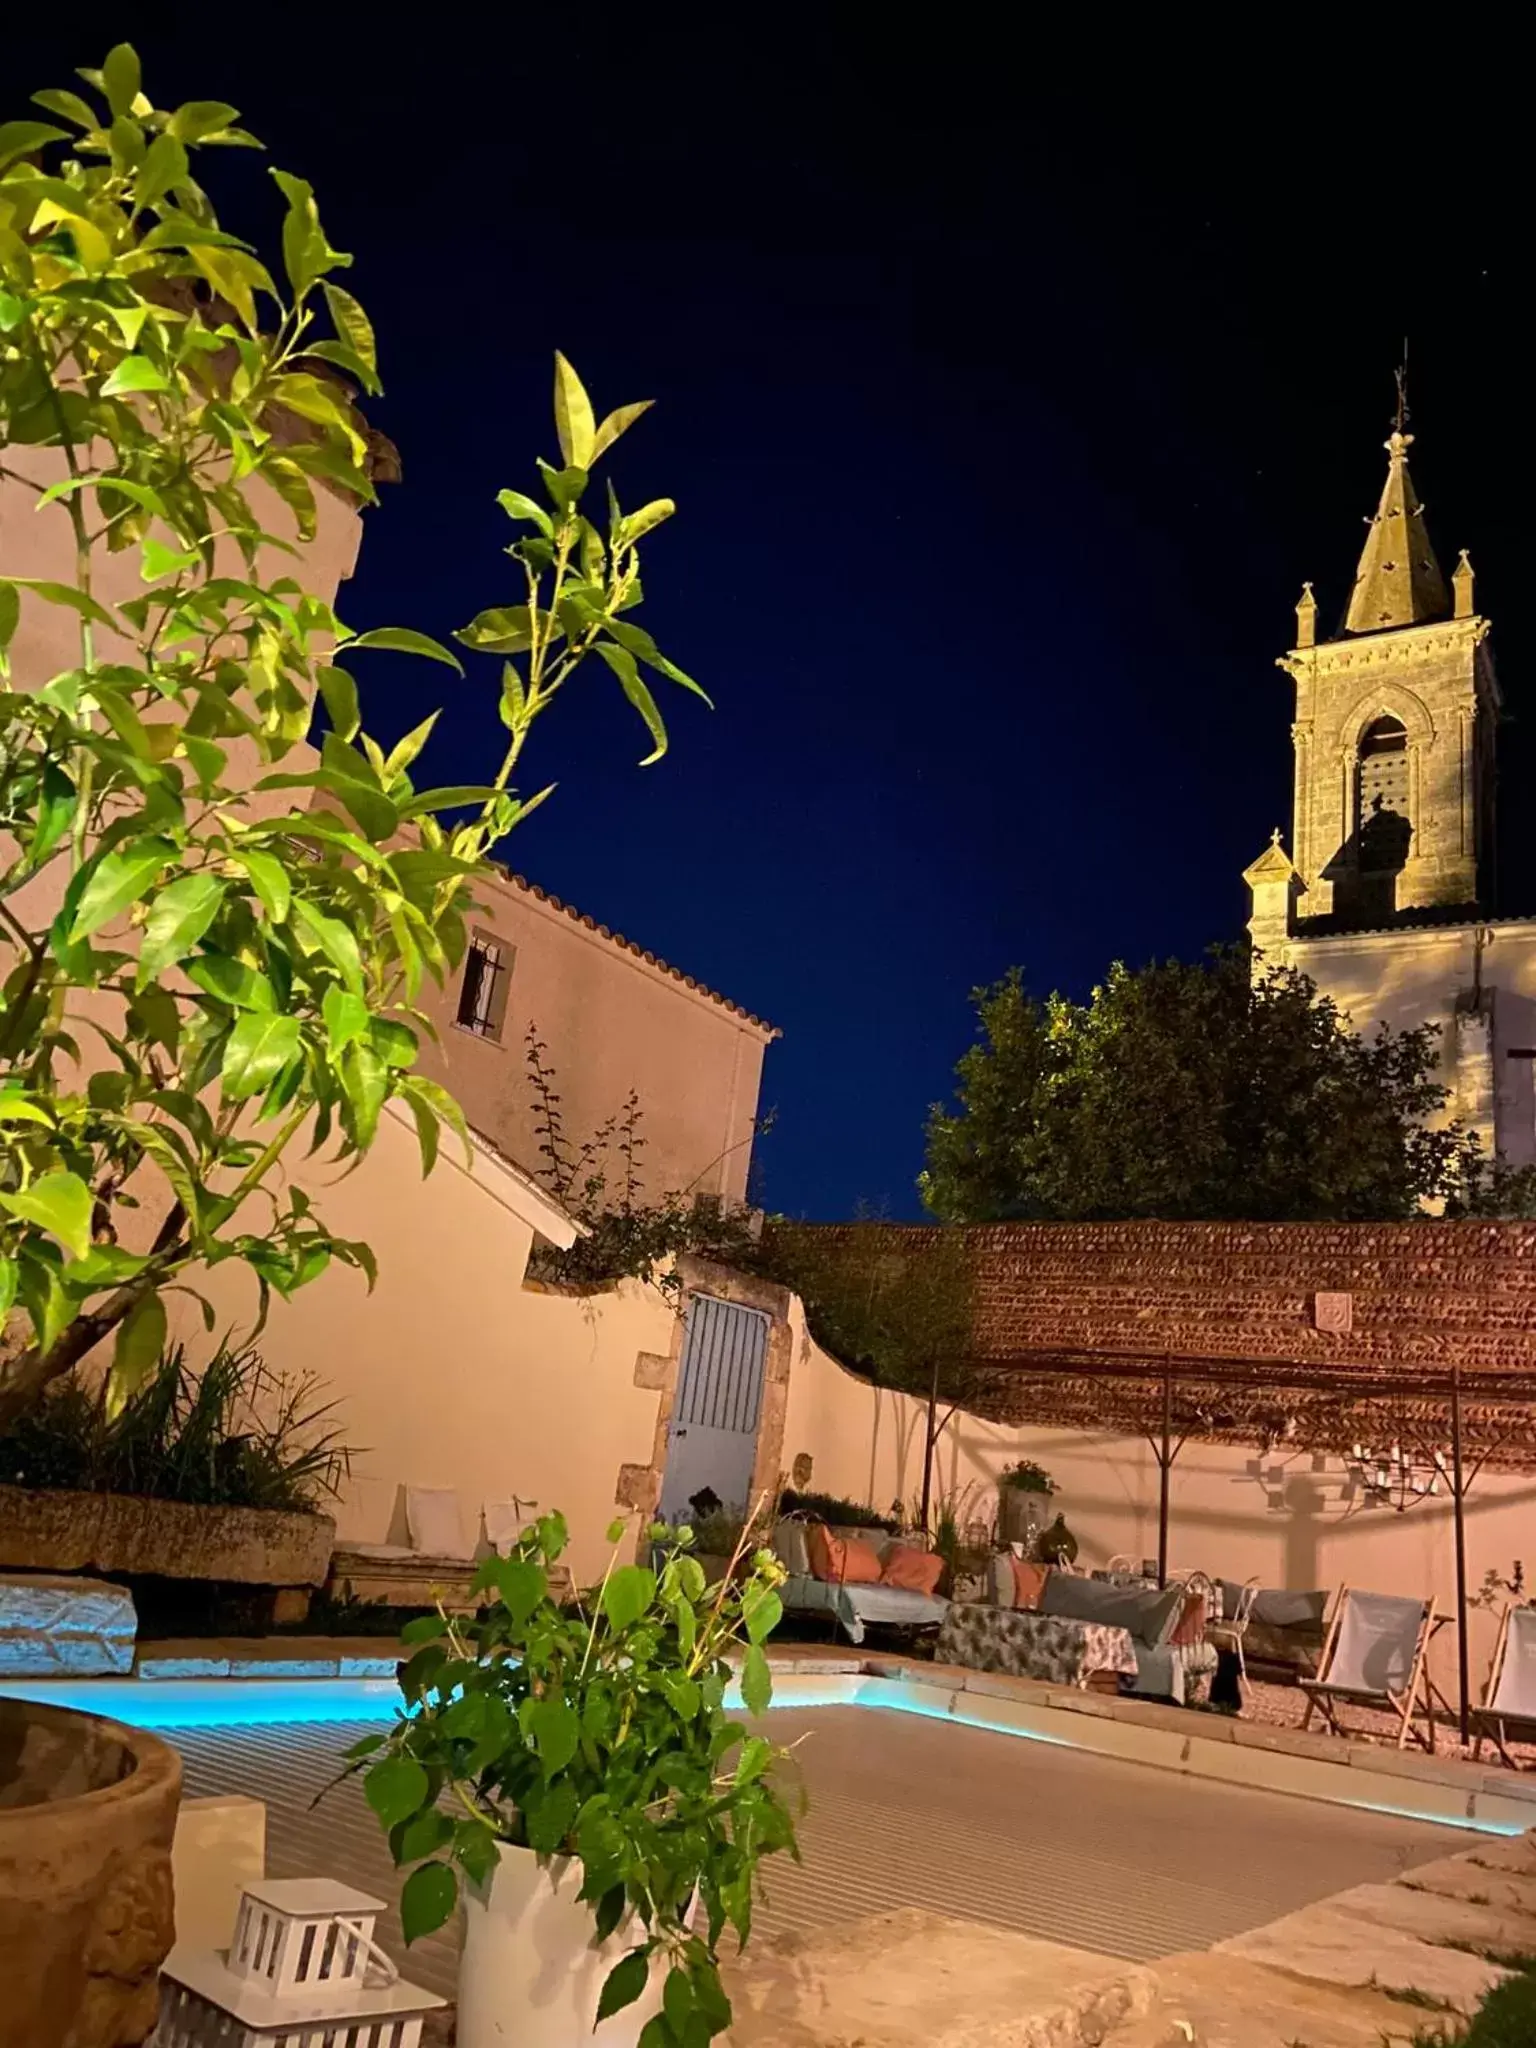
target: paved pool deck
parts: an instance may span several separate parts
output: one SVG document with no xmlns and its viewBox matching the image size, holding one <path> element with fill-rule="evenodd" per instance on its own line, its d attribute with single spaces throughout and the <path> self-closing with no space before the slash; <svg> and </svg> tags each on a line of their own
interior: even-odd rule
<svg viewBox="0 0 1536 2048">
<path fill-rule="evenodd" d="M 1138 1961 L 1201 1947 L 1251 1929 L 1348 1885 L 1386 1882 L 1462 1843 L 1440 1826 L 1180 1776 L 1131 1762 L 906 1713 L 836 1706 L 780 1709 L 769 1716 L 770 1733 L 793 1750 L 811 1804 L 802 1825 L 803 1865 L 777 1858 L 768 1868 L 761 1932 L 810 1934 L 903 1904 Z M 398 1880 L 356 1779 L 316 1799 L 336 1773 L 339 1753 L 369 1726 L 295 1724 L 278 1727 L 178 1731 L 169 1737 L 184 1755 L 188 1794 L 244 1793 L 267 1804 L 269 1875 L 331 1874 L 392 1900 Z M 456 1936 L 437 1936 L 404 1954 L 393 1912 L 382 1933 L 409 1976 L 446 1995 L 454 1989 Z"/>
</svg>

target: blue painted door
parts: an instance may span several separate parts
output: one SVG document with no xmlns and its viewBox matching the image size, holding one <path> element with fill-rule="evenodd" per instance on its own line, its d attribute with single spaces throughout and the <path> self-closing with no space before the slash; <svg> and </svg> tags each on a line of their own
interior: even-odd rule
<svg viewBox="0 0 1536 2048">
<path fill-rule="evenodd" d="M 707 1488 L 728 1508 L 747 1506 L 757 1449 L 770 1319 L 764 1312 L 696 1294 L 689 1303 L 677 1394 L 668 1431 L 668 1445 L 660 1508 L 662 1518 L 675 1523 L 691 1518 L 691 1498 Z"/>
</svg>

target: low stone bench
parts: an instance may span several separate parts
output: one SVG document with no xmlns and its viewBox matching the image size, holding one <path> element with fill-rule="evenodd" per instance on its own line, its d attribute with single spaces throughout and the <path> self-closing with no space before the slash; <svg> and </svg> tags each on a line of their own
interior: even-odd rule
<svg viewBox="0 0 1536 2048">
<path fill-rule="evenodd" d="M 362 1602 L 382 1602 L 392 1608 L 431 1608 L 440 1601 L 449 1613 L 473 1613 L 482 1600 L 469 1592 L 483 1560 L 437 1556 L 394 1544 L 364 1544 L 337 1548 L 332 1554 L 328 1590 L 332 1597 L 344 1596 Z M 557 1600 L 567 1600 L 573 1589 L 568 1568 L 556 1565 L 549 1574 L 551 1591 Z"/>
<path fill-rule="evenodd" d="M 7 1678 L 84 1677 L 125 1674 L 132 1670 L 137 1624 L 134 1602 L 127 1588 L 90 1577 L 30 1573 L 0 1575 L 0 1675 Z"/>
</svg>

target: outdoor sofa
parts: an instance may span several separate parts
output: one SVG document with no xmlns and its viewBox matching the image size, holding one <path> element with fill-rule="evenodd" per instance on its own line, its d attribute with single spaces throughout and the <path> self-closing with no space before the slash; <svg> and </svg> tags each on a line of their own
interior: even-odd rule
<svg viewBox="0 0 1536 2048">
<path fill-rule="evenodd" d="M 1004 1554 L 994 1559 L 988 1574 L 988 1600 L 954 1605 L 940 1632 L 934 1655 L 940 1660 L 1037 1679 L 1042 1682 L 1082 1686 L 1119 1679 L 1134 1694 L 1183 1702 L 1187 1678 L 1213 1667 L 1215 1659 L 1202 1640 L 1179 1641 L 1189 1590 L 1178 1583 L 1165 1589 L 1111 1583 L 1060 1570 L 1047 1571 L 1030 1606 L 1021 1606 L 1013 1561 Z"/>
<path fill-rule="evenodd" d="M 773 1548 L 790 1576 L 778 1590 L 786 1611 L 801 1614 L 824 1614 L 832 1618 L 854 1644 L 862 1644 L 869 1624 L 911 1628 L 939 1625 L 952 1605 L 947 1598 L 881 1582 L 829 1579 L 815 1575 L 811 1553 L 811 1522 L 787 1516 L 774 1527 Z M 833 1528 L 828 1533 L 845 1541 L 853 1539 L 871 1547 L 884 1568 L 894 1551 L 911 1547 L 897 1538 L 871 1528 Z"/>
</svg>

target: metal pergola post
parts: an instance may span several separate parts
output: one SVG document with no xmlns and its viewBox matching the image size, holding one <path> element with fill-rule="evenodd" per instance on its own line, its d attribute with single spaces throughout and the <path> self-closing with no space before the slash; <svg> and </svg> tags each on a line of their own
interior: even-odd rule
<svg viewBox="0 0 1536 2048">
<path fill-rule="evenodd" d="M 1464 1748 L 1470 1741 L 1470 1696 L 1464 1508 L 1465 1490 L 1462 1438 L 1461 1386 L 1459 1365 L 1452 1369 L 1450 1404 L 1452 1451 L 1452 1476 L 1456 1579 L 1460 1737 Z"/>
<path fill-rule="evenodd" d="M 1162 1426 L 1161 1430 L 1158 1576 L 1160 1587 L 1167 1587 L 1171 1466 L 1173 1457 L 1172 1444 L 1172 1411 L 1173 1373 L 1171 1357 L 1166 1357 L 1164 1363 L 1162 1398 Z"/>
</svg>

